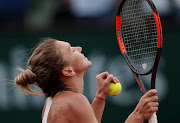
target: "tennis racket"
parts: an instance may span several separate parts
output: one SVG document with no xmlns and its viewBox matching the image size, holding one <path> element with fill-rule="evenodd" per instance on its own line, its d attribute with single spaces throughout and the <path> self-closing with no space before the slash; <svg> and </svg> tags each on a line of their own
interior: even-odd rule
<svg viewBox="0 0 180 123">
<path fill-rule="evenodd" d="M 151 80 L 151 89 L 155 89 L 155 82 L 158 65 L 160 58 L 163 38 L 162 31 L 161 23 L 159 15 L 155 6 L 151 0 L 122 0 L 118 9 L 116 19 L 116 32 L 117 38 L 121 53 L 122 53 L 125 60 L 128 65 L 132 71 L 138 84 L 141 91 L 144 95 L 146 92 L 146 90 L 142 81 L 140 77 L 140 75 L 147 75 L 152 73 Z M 157 117 L 155 112 L 150 119 L 148 119 L 149 123 L 157 123 Z"/>
</svg>

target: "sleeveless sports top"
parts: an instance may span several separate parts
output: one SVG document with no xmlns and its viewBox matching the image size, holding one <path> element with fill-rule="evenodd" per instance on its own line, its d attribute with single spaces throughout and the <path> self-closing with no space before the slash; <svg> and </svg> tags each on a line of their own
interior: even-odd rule
<svg viewBox="0 0 180 123">
<path fill-rule="evenodd" d="M 53 99 L 52 97 L 48 97 L 46 101 L 46 105 L 45 110 L 43 117 L 42 123 L 47 123 L 47 120 L 49 112 Z M 59 93 L 61 93 L 67 90 L 63 90 L 59 92 L 56 94 L 57 95 Z"/>
</svg>

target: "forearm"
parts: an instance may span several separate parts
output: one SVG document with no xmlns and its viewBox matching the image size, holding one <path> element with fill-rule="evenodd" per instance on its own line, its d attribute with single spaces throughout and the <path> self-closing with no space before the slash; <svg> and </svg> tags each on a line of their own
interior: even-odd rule
<svg viewBox="0 0 180 123">
<path fill-rule="evenodd" d="M 126 120 L 125 123 L 143 123 L 144 121 L 142 117 L 143 116 L 138 115 L 135 111 L 131 113 Z"/>
<path fill-rule="evenodd" d="M 99 123 L 101 123 L 101 121 L 104 109 L 105 105 L 105 100 L 102 100 L 95 97 L 95 98 L 92 103 L 91 105 L 94 111 L 96 118 L 98 122 Z"/>
<path fill-rule="evenodd" d="M 109 93 L 110 87 L 109 89 L 110 83 L 111 81 L 115 82 L 115 80 L 113 80 L 113 75 L 112 75 L 107 72 L 104 72 L 96 76 L 97 84 L 97 89 L 96 96 L 92 103 L 92 107 L 94 111 L 96 118 L 98 122 L 99 123 L 101 123 L 101 121 L 103 113 L 105 107 L 105 103 L 106 99 L 109 95 Z"/>
</svg>

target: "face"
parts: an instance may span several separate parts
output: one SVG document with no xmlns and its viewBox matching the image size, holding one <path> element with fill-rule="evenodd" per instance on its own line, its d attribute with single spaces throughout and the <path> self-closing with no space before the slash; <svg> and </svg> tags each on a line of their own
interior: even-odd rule
<svg viewBox="0 0 180 123">
<path fill-rule="evenodd" d="M 56 41 L 56 47 L 60 47 L 61 48 L 57 48 L 61 50 L 60 52 L 62 53 L 63 57 L 65 60 L 66 61 L 68 62 L 68 66 L 72 67 L 72 68 L 75 73 L 79 73 L 84 72 L 93 64 L 83 55 L 85 54 L 82 54 L 82 48 L 80 47 L 72 47 L 68 42 L 60 41 Z"/>
</svg>

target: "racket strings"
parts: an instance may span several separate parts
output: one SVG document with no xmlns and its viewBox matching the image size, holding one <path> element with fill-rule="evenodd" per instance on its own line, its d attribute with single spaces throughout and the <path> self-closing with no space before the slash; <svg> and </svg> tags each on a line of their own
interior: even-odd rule
<svg viewBox="0 0 180 123">
<path fill-rule="evenodd" d="M 123 39 L 124 44 L 127 52 L 127 54 L 131 62 L 135 67 L 137 70 L 145 72 L 150 70 L 153 66 L 155 60 L 157 48 L 157 32 L 156 25 L 153 14 L 151 8 L 148 3 L 144 0 L 127 0 L 124 4 L 122 11 L 121 18 L 122 16 L 121 25 L 121 31 Z"/>
<path fill-rule="evenodd" d="M 129 47 L 127 48 L 130 48 L 136 46 L 136 47 L 144 45 L 149 45 L 147 44 L 152 45 L 151 41 L 150 43 L 148 42 L 144 44 L 145 41 L 143 40 L 138 43 L 141 45 L 133 45 L 132 47 L 130 42 L 129 42 L 125 45 L 128 45 Z M 156 43 L 154 43 L 154 47 L 157 48 Z M 152 40 L 150 39 L 146 39 L 150 41 Z M 124 39 L 124 38 L 123 37 L 123 39 Z M 138 38 L 137 37 L 137 39 L 138 39 Z M 131 46 L 129 46 L 129 45 L 130 45 Z"/>
</svg>

